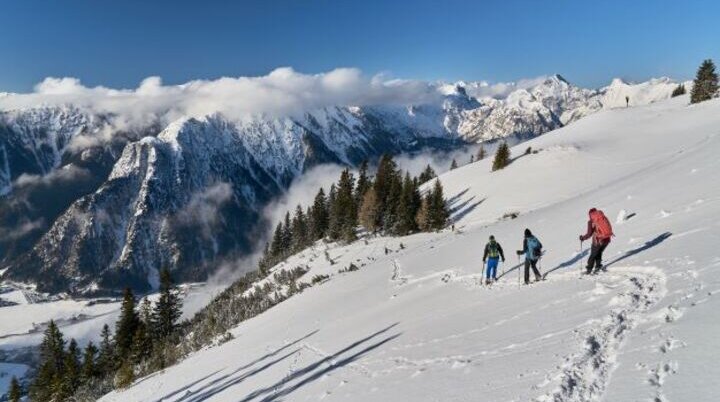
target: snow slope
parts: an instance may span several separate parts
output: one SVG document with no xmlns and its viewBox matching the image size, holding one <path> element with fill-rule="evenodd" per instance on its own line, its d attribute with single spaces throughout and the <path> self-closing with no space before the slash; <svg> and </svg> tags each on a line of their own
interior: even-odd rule
<svg viewBox="0 0 720 402">
<path fill-rule="evenodd" d="M 441 176 L 458 230 L 396 238 L 375 238 L 345 246 L 317 246 L 291 258 L 284 266 L 308 265 L 311 270 L 306 279 L 318 274 L 331 274 L 331 278 L 235 328 L 233 341 L 195 354 L 165 371 L 141 380 L 129 389 L 107 395 L 102 401 L 478 401 L 639 401 L 713 401 L 720 392 L 716 379 L 720 375 L 717 316 L 720 287 L 720 253 L 716 249 L 720 235 L 720 179 L 718 172 L 720 145 L 720 99 L 689 107 L 687 96 L 645 106 L 603 111 L 512 149 L 516 159 L 504 171 L 489 173 L 489 159 L 462 167 Z M 577 236 L 585 227 L 587 208 L 601 207 L 615 223 L 616 237 L 606 253 L 607 272 L 597 276 L 579 278 L 578 270 L 586 251 L 580 252 Z M 519 287 L 514 250 L 520 246 L 522 230 L 527 227 L 537 234 L 548 250 L 541 265 L 547 281 Z M 491 233 L 504 245 L 508 260 L 501 268 L 501 280 L 490 288 L 479 286 L 482 246 Z M 352 262 L 361 268 L 357 272 L 337 273 Z M 527 145 L 540 152 L 520 157 Z M 502 218 L 506 213 L 519 213 L 517 219 Z"/>
</svg>

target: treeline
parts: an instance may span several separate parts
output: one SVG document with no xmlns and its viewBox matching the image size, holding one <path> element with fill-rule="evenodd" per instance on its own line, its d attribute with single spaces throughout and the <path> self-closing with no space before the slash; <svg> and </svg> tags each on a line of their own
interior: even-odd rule
<svg viewBox="0 0 720 402">
<path fill-rule="evenodd" d="M 437 176 L 429 164 L 420 175 L 414 177 L 399 168 L 391 156 L 385 154 L 380 160 L 374 176 L 369 175 L 367 161 L 361 165 L 356 177 L 349 169 L 343 170 L 337 182 L 332 184 L 327 193 L 322 187 L 318 191 L 311 206 L 298 205 L 293 212 L 286 212 L 284 219 L 278 223 L 271 239 L 266 245 L 260 268 L 265 271 L 280 261 L 320 240 L 352 242 L 357 239 L 358 225 L 369 232 L 390 235 L 406 235 L 414 232 L 439 230 L 446 226 L 449 214 L 445 201 L 441 183 L 437 179 L 431 190 L 422 195 L 419 187 Z"/>
<path fill-rule="evenodd" d="M 81 350 L 74 338 L 68 342 L 55 322 L 51 320 L 45 331 L 43 340 L 40 346 L 40 361 L 36 376 L 29 386 L 28 393 L 30 401 L 92 401 L 115 388 L 121 388 L 130 384 L 136 376 L 162 369 L 174 363 L 177 359 L 176 344 L 178 340 L 178 321 L 181 315 L 181 302 L 168 270 L 163 270 L 160 275 L 160 297 L 154 304 L 146 298 L 138 305 L 131 289 L 125 289 L 119 317 L 113 334 L 107 323 L 102 329 L 100 346 L 90 342 Z"/>
</svg>

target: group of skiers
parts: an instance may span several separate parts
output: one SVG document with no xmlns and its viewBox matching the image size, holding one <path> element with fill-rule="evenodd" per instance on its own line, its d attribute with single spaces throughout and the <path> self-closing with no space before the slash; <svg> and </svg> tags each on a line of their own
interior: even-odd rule
<svg viewBox="0 0 720 402">
<path fill-rule="evenodd" d="M 611 224 L 602 211 L 595 208 L 590 208 L 586 233 L 579 236 L 582 250 L 582 242 L 592 237 L 592 243 L 588 260 L 586 266 L 586 274 L 596 273 L 603 268 L 602 263 L 602 254 L 609 244 L 613 235 Z M 530 230 L 525 228 L 522 249 L 516 252 L 518 256 L 524 255 L 524 284 L 530 284 L 530 269 L 532 269 L 537 282 L 544 278 L 539 272 L 538 263 L 544 253 L 542 244 L 539 240 Z M 485 272 L 486 284 L 497 281 L 497 268 L 500 261 L 505 262 L 505 257 L 502 247 L 492 234 L 484 249 L 483 262 L 486 268 Z"/>
</svg>

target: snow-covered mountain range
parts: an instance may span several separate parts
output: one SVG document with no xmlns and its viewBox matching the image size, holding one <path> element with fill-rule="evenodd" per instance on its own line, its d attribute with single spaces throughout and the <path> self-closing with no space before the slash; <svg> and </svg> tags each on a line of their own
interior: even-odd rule
<svg viewBox="0 0 720 402">
<path fill-rule="evenodd" d="M 388 153 L 416 152 L 426 149 L 452 149 L 466 144 L 512 137 L 524 140 L 563 126 L 602 109 L 625 106 L 625 96 L 629 96 L 631 107 L 668 98 L 677 84 L 666 78 L 629 85 L 619 80 L 600 90 L 582 89 L 555 75 L 524 85 L 508 85 L 500 93 L 485 83 L 428 84 L 438 100 L 398 104 L 333 105 L 285 115 L 253 114 L 240 118 L 219 113 L 165 120 L 162 116 L 144 120 L 141 125 L 118 125 L 121 116 L 74 104 L 32 106 L 0 112 L 0 258 L 4 278 L 36 283 L 42 291 L 84 293 L 117 289 L 129 285 L 144 291 L 156 284 L 157 270 L 166 265 L 183 281 L 203 279 L 223 260 L 248 253 L 258 233 L 262 208 L 308 168 L 325 163 L 355 164 Z"/>
</svg>

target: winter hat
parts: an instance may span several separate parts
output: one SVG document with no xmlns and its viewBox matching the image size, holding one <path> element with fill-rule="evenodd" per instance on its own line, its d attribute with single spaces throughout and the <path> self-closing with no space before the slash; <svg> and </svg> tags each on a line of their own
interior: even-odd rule
<svg viewBox="0 0 720 402">
<path fill-rule="evenodd" d="M 597 211 L 597 209 L 593 207 L 594 208 L 592 208 L 589 210 L 589 214 L 591 214 Z"/>
<path fill-rule="evenodd" d="M 489 239 L 490 241 L 494 241 L 495 239 L 494 235 L 490 235 Z"/>
<path fill-rule="evenodd" d="M 524 236 L 526 237 L 530 237 L 532 234 L 530 230 L 526 228 L 524 232 Z"/>
</svg>

